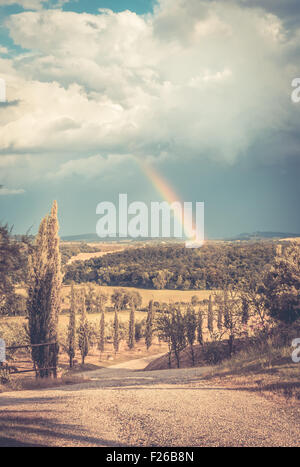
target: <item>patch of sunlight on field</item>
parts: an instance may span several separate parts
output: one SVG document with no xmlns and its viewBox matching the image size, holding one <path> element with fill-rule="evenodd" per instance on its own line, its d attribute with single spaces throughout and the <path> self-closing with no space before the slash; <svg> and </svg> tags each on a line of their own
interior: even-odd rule
<svg viewBox="0 0 300 467">
<path fill-rule="evenodd" d="M 140 293 L 142 300 L 142 306 L 145 307 L 148 305 L 150 300 L 161 302 L 169 303 L 176 302 L 190 302 L 193 296 L 197 296 L 199 300 L 207 299 L 216 291 L 210 290 L 165 290 L 145 289 L 130 287 L 106 286 L 101 286 L 96 284 L 92 284 L 96 292 L 107 294 L 109 298 L 107 303 L 109 307 L 111 305 L 110 298 L 114 291 L 114 289 L 118 289 L 121 288 L 126 291 L 131 292 L 135 291 Z M 68 304 L 68 295 L 70 295 L 70 286 L 63 286 L 62 294 L 64 299 L 64 303 L 63 308 Z M 88 285 L 87 283 L 82 283 L 82 284 L 75 286 L 79 288 Z"/>
</svg>

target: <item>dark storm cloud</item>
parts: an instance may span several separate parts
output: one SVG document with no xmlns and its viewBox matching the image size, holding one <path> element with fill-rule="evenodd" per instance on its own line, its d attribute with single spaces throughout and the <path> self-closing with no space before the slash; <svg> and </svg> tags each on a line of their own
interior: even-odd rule
<svg viewBox="0 0 300 467">
<path fill-rule="evenodd" d="M 300 4 L 299 0 L 235 0 L 235 3 L 250 8 L 263 8 L 267 12 L 275 15 L 281 19 L 286 29 L 290 32 L 299 27 L 300 21 Z"/>
</svg>

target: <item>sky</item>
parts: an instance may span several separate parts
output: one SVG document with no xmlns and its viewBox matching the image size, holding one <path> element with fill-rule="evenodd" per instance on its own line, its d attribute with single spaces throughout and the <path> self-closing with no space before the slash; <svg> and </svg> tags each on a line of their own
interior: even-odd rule
<svg viewBox="0 0 300 467">
<path fill-rule="evenodd" d="M 300 76 L 300 5 L 298 0 L 215 0 L 75 0 L 0 0 L 0 78 L 6 82 L 6 102 L 0 102 L 0 221 L 14 226 L 15 233 L 36 232 L 41 219 L 49 210 L 54 199 L 58 201 L 61 236 L 96 232 L 96 205 L 102 201 L 118 202 L 118 193 L 127 193 L 129 201 L 159 201 L 163 198 L 143 169 L 143 163 L 150 165 L 178 195 L 180 201 L 205 202 L 205 231 L 208 238 L 232 236 L 243 232 L 270 231 L 300 233 L 299 199 L 300 151 L 300 104 L 291 99 L 293 79 Z"/>
</svg>

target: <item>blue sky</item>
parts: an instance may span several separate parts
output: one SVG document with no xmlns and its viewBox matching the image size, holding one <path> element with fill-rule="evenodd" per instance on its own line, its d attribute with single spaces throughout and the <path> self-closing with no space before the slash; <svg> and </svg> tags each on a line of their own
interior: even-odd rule
<svg viewBox="0 0 300 467">
<path fill-rule="evenodd" d="M 158 201 L 162 198 L 140 167 L 139 161 L 145 161 L 155 169 L 184 201 L 205 201 L 205 231 L 208 237 L 229 236 L 247 231 L 269 230 L 300 233 L 299 201 L 300 149 L 300 103 L 291 102 L 292 80 L 300 75 L 300 7 L 298 2 L 270 0 L 255 1 L 161 0 L 154 2 L 146 0 L 59 1 L 45 2 L 41 0 L 0 0 L 0 77 L 6 81 L 7 102 L 0 105 L 0 220 L 14 226 L 15 232 L 36 231 L 41 218 L 48 210 L 54 198 L 58 201 L 62 236 L 96 231 L 96 205 L 101 201 L 117 201 L 119 193 L 128 193 L 129 201 Z"/>
</svg>

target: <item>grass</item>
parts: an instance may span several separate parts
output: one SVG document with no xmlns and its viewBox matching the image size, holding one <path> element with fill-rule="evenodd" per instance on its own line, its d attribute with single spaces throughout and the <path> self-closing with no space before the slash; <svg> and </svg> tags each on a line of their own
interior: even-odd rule
<svg viewBox="0 0 300 467">
<path fill-rule="evenodd" d="M 16 379 L 12 378 L 7 384 L 0 384 L 0 393 L 5 392 L 19 391 L 26 390 L 34 390 L 52 388 L 61 386 L 74 384 L 78 384 L 90 381 L 86 377 L 74 375 L 64 375 L 55 379 L 49 378 L 37 379 L 34 377 L 29 377 L 20 379 Z"/>
<path fill-rule="evenodd" d="M 300 404 L 300 364 L 292 361 L 291 356 L 292 350 L 291 346 L 274 347 L 270 341 L 265 344 L 260 346 L 250 347 L 249 349 L 240 351 L 230 359 L 224 361 L 214 368 L 207 374 L 206 378 L 216 383 L 225 384 L 231 387 L 240 388 L 255 392 L 259 392 L 270 396 L 282 398 L 296 402 Z"/>
</svg>

